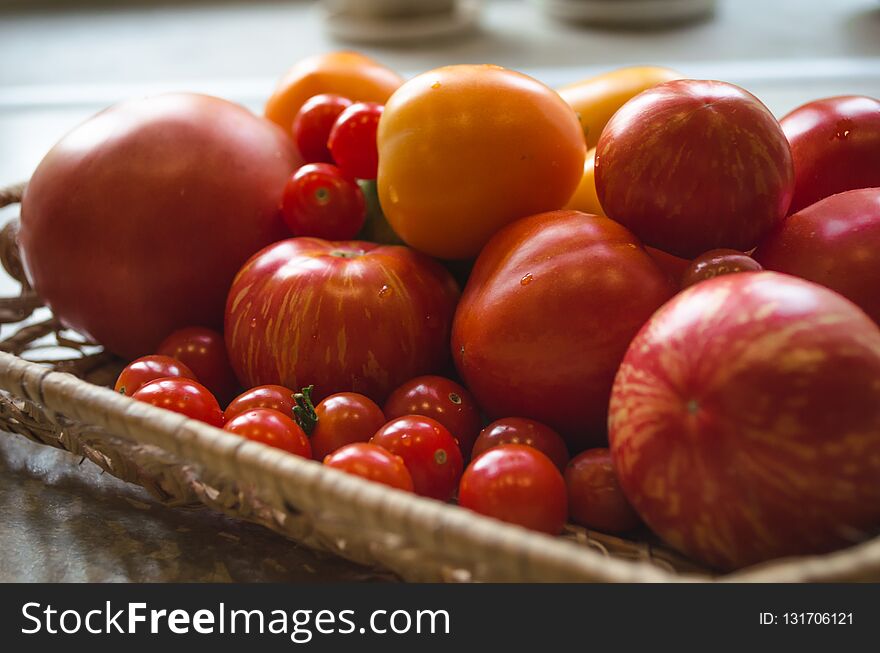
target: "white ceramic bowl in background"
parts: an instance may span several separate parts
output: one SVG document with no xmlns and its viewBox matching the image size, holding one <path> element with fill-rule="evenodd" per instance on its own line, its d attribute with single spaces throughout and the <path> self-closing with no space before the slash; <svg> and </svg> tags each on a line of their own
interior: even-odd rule
<svg viewBox="0 0 880 653">
<path fill-rule="evenodd" d="M 631 26 L 636 27 L 661 26 L 693 20 L 711 15 L 716 8 L 717 0 L 532 0 L 533 3 L 539 5 L 545 13 L 555 18 L 574 22 L 621 27 Z"/>
</svg>

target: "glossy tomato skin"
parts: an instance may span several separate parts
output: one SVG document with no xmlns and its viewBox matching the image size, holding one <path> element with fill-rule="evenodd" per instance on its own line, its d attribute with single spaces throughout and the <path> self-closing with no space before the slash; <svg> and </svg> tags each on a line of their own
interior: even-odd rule
<svg viewBox="0 0 880 653">
<path fill-rule="evenodd" d="M 371 180 L 376 178 L 378 163 L 378 154 L 376 142 L 378 124 L 384 108 L 382 104 L 361 102 L 351 105 L 338 117 L 331 131 L 328 144 L 331 153 L 339 168 L 352 177 L 360 179 Z"/>
<path fill-rule="evenodd" d="M 873 187 L 880 187 L 880 100 L 863 96 L 840 96 L 813 101 L 795 109 L 779 122 L 791 145 L 795 176 L 795 189 L 789 212 L 794 213 L 830 195 L 853 189 Z"/>
<path fill-rule="evenodd" d="M 230 289 L 225 333 L 231 362 L 239 376 L 248 386 L 270 383 L 296 388 L 314 383 L 316 400 L 336 392 L 355 391 L 381 403 L 392 389 L 407 379 L 442 368 L 448 359 L 448 335 L 458 290 L 448 273 L 439 264 L 407 248 L 355 241 L 333 242 L 310 238 L 294 238 L 274 244 L 253 257 L 241 270 Z"/>
<path fill-rule="evenodd" d="M 566 210 L 524 218 L 498 232 L 480 254 L 456 311 L 452 339 L 453 357 L 462 379 L 490 418 L 518 415 L 540 421 L 562 434 L 573 453 L 605 441 L 607 405 L 614 374 L 632 337 L 657 308 L 675 292 L 671 282 L 627 229 L 609 219 Z"/>
<path fill-rule="evenodd" d="M 541 423 L 527 418 L 509 417 L 494 421 L 483 429 L 474 443 L 471 456 L 475 458 L 490 448 L 506 444 L 520 444 L 533 447 L 546 455 L 560 471 L 564 471 L 569 459 L 569 455 L 565 442 L 560 435 L 552 429 Z"/>
<path fill-rule="evenodd" d="M 687 289 L 659 310 L 633 341 L 616 377 L 609 414 L 611 453 L 620 483 L 629 501 L 652 530 L 685 554 L 721 570 L 736 568 L 780 556 L 818 553 L 855 543 L 877 526 L 880 516 L 880 330 L 861 310 L 833 291 L 794 277 L 766 271 L 716 277 Z"/>
<path fill-rule="evenodd" d="M 323 163 L 303 165 L 286 182 L 282 195 L 282 213 L 286 225 L 294 235 L 315 237 L 327 239 L 344 240 L 353 238 L 362 229 L 366 216 L 366 205 L 363 192 L 354 179 L 348 176 L 335 166 Z"/>
<path fill-rule="evenodd" d="M 337 51 L 309 57 L 298 62 L 284 74 L 266 105 L 264 115 L 289 133 L 296 114 L 306 101 L 318 94 L 337 94 L 356 102 L 360 101 L 384 103 L 404 81 L 398 74 L 365 55 L 355 52 Z"/>
<path fill-rule="evenodd" d="M 224 429 L 247 439 L 271 446 L 305 458 L 312 458 L 312 453 L 310 443 L 302 428 L 290 417 L 276 410 L 268 408 L 256 408 L 237 414 L 223 426 Z"/>
<path fill-rule="evenodd" d="M 192 419 L 198 420 L 219 428 L 223 427 L 224 422 L 223 413 L 216 399 L 206 387 L 195 381 L 179 377 L 174 377 L 154 380 L 149 382 L 140 388 L 132 395 L 133 399 L 182 414 Z"/>
<path fill-rule="evenodd" d="M 171 357 L 159 355 L 151 355 L 137 359 L 125 367 L 118 378 L 115 385 L 115 391 L 130 396 L 146 383 L 160 378 L 175 377 L 182 377 L 197 380 L 195 375 L 186 365 Z"/>
<path fill-rule="evenodd" d="M 517 218 L 562 207 L 571 197 L 583 175 L 585 148 L 583 134 L 574 111 L 552 90 L 530 77 L 492 65 L 458 65 L 431 70 L 405 83 L 387 103 L 378 129 L 379 167 L 377 185 L 382 209 L 397 234 L 410 246 L 441 259 L 468 259 L 476 256 L 495 231 Z"/>
<path fill-rule="evenodd" d="M 567 498 L 565 485 L 562 475 L 550 459 L 538 450 L 528 446 L 516 444 L 505 444 L 488 450 L 472 461 L 462 476 L 459 491 L 459 505 L 479 513 L 526 528 L 554 535 L 562 531 L 567 515 Z"/>
<path fill-rule="evenodd" d="M 44 158 L 29 182 L 23 198 L 20 243 L 28 276 L 34 288 L 68 327 L 87 335 L 127 361 L 154 352 L 161 339 L 176 329 L 193 324 L 220 327 L 227 290 L 236 272 L 253 253 L 286 235 L 278 208 L 279 192 L 288 176 L 302 162 L 288 138 L 276 127 L 235 104 L 216 98 L 191 94 L 168 94 L 121 103 L 101 112 L 66 135 Z"/>
<path fill-rule="evenodd" d="M 325 465 L 348 473 L 404 491 L 413 492 L 413 481 L 402 459 L 383 448 L 369 443 L 353 443 L 344 446 L 326 457 L 324 461 Z"/>
<path fill-rule="evenodd" d="M 699 282 L 719 276 L 741 272 L 759 271 L 763 269 L 760 263 L 750 256 L 739 251 L 727 249 L 715 249 L 700 255 L 692 261 L 683 275 L 681 283 L 682 288 L 686 288 Z"/>
<path fill-rule="evenodd" d="M 463 469 L 463 459 L 458 444 L 450 432 L 441 424 L 435 420 L 422 416 L 404 416 L 390 421 L 379 429 L 372 438 L 371 443 L 382 447 L 401 458 L 409 471 L 412 478 L 414 491 L 418 494 L 442 501 L 449 501 L 456 491 Z"/>
<path fill-rule="evenodd" d="M 627 102 L 608 123 L 597 145 L 595 171 L 598 196 L 606 215 L 629 227 L 644 243 L 681 257 L 692 258 L 708 250 L 724 247 L 747 252 L 786 215 L 792 197 L 794 178 L 790 148 L 779 124 L 765 106 L 746 90 L 724 82 L 696 80 L 676 80 L 657 85 Z"/>
<path fill-rule="evenodd" d="M 595 448 L 583 452 L 570 461 L 564 473 L 568 496 L 569 514 L 571 521 L 585 527 L 609 533 L 621 533 L 635 529 L 642 521 L 627 500 L 621 489 L 614 470 L 610 452 L 607 448 Z"/>
<path fill-rule="evenodd" d="M 333 160 L 327 145 L 330 132 L 338 117 L 347 107 L 351 106 L 352 101 L 339 95 L 329 94 L 315 95 L 305 102 L 297 113 L 293 123 L 292 130 L 294 141 L 300 153 L 306 162 L 311 163 L 319 162 L 332 163 Z"/>
<path fill-rule="evenodd" d="M 317 422 L 310 436 L 314 459 L 320 461 L 345 445 L 358 442 L 368 442 L 372 437 L 386 422 L 386 418 L 379 406 L 369 398 L 361 394 L 349 392 L 333 394 L 320 402 L 316 407 Z"/>
<path fill-rule="evenodd" d="M 167 355 L 184 363 L 194 372 L 199 381 L 209 389 L 224 406 L 241 390 L 238 381 L 230 365 L 223 335 L 215 330 L 202 327 L 186 327 L 170 334 L 159 346 L 157 350 L 160 354 Z"/>
<path fill-rule="evenodd" d="M 754 256 L 765 268 L 801 277 L 828 287 L 853 301 L 876 322 L 880 323 L 880 217 L 880 188 L 852 190 L 826 198 L 787 218 L 783 224 L 763 241 Z"/>
<path fill-rule="evenodd" d="M 229 403 L 224 412 L 224 417 L 227 421 L 244 412 L 259 408 L 273 409 L 289 417 L 293 417 L 293 409 L 296 404 L 293 390 L 279 385 L 262 385 L 250 389 L 237 396 Z"/>
<path fill-rule="evenodd" d="M 388 420 L 409 415 L 420 415 L 432 418 L 444 426 L 458 442 L 463 455 L 467 458 L 483 423 L 476 401 L 468 390 L 456 382 L 441 376 L 428 375 L 411 379 L 394 390 L 385 402 L 383 410 Z"/>
</svg>

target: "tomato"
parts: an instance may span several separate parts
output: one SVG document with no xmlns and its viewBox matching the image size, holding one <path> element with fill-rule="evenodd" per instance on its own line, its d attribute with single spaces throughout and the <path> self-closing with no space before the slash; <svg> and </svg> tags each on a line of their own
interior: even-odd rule
<svg viewBox="0 0 880 653">
<path fill-rule="evenodd" d="M 147 382 L 166 377 L 182 377 L 197 380 L 192 371 L 185 365 L 179 361 L 168 356 L 156 355 L 150 355 L 135 360 L 123 369 L 115 384 L 115 391 L 130 396 Z"/>
<path fill-rule="evenodd" d="M 649 255 L 666 274 L 668 278 L 672 281 L 675 287 L 680 287 L 683 278 L 691 263 L 689 259 L 681 258 L 649 246 L 645 246 L 645 250 Z"/>
<path fill-rule="evenodd" d="M 644 243 L 680 257 L 691 258 L 711 249 L 726 248 L 749 252 L 759 240 L 785 217 L 795 187 L 790 147 L 776 119 L 758 99 L 739 87 L 724 82 L 697 80 L 676 80 L 657 85 L 627 102 L 607 124 L 597 145 L 595 167 L 597 193 L 605 213 L 631 230 Z"/>
<path fill-rule="evenodd" d="M 222 324 L 224 301 L 234 275 L 249 256 L 286 233 L 277 205 L 284 182 L 301 161 L 294 147 L 278 128 L 237 105 L 217 98 L 190 94 L 168 94 L 125 102 L 105 110 L 67 134 L 43 159 L 29 182 L 22 203 L 20 242 L 28 277 L 38 294 L 66 326 L 86 335 L 128 361 L 154 352 L 162 338 L 178 328 L 197 323 L 217 328 Z"/>
<path fill-rule="evenodd" d="M 402 246 L 383 246 L 357 241 L 333 242 L 310 238 L 295 238 L 271 245 L 249 261 L 242 269 L 230 288 L 225 332 L 232 365 L 246 385 L 273 383 L 295 388 L 314 383 L 317 400 L 340 391 L 355 391 L 381 403 L 392 389 L 408 378 L 440 369 L 448 362 L 448 335 L 458 290 L 448 273 L 437 263 Z"/>
<path fill-rule="evenodd" d="M 229 403 L 224 412 L 224 417 L 227 421 L 244 412 L 259 408 L 273 409 L 289 417 L 293 417 L 295 403 L 293 391 L 280 385 L 262 385 L 250 389 L 237 396 Z"/>
<path fill-rule="evenodd" d="M 166 355 L 183 362 L 194 372 L 199 381 L 211 391 L 224 406 L 239 392 L 239 383 L 229 363 L 223 335 L 214 330 L 201 327 L 187 327 L 176 331 L 168 336 L 158 347 L 158 353 Z"/>
<path fill-rule="evenodd" d="M 296 114 L 307 100 L 318 94 L 337 94 L 355 101 L 384 103 L 403 82 L 403 78 L 393 71 L 364 55 L 355 52 L 339 51 L 309 57 L 295 64 L 281 79 L 265 107 L 265 117 L 281 126 L 286 131 L 290 130 Z"/>
<path fill-rule="evenodd" d="M 701 281 L 723 275 L 732 273 L 763 270 L 762 266 L 754 259 L 748 255 L 735 250 L 725 249 L 709 250 L 692 261 L 682 278 L 682 288 L 686 288 Z"/>
<path fill-rule="evenodd" d="M 618 69 L 567 85 L 558 90 L 560 95 L 575 111 L 582 126 L 588 148 L 595 148 L 602 131 L 615 112 L 634 96 L 660 83 L 681 78 L 680 74 L 668 68 L 653 66 L 638 66 Z M 579 207 L 570 207 L 589 212 Z"/>
<path fill-rule="evenodd" d="M 405 416 L 390 421 L 379 429 L 369 442 L 380 446 L 401 458 L 409 471 L 412 478 L 414 491 L 418 494 L 443 501 L 449 501 L 455 492 L 463 469 L 463 459 L 458 444 L 451 434 L 442 424 L 428 417 L 420 416 Z"/>
<path fill-rule="evenodd" d="M 282 211 L 285 222 L 292 233 L 298 236 L 309 236 L 330 239 L 351 239 L 361 230 L 366 217 L 366 207 L 363 193 L 355 181 L 330 164 L 319 163 L 304 165 L 291 176 L 284 188 L 282 199 Z"/>
<path fill-rule="evenodd" d="M 407 244 L 436 258 L 463 259 L 475 257 L 496 230 L 519 217 L 562 207 L 572 195 L 582 177 L 585 152 L 583 134 L 574 112 L 553 90 L 527 76 L 497 66 L 483 65 L 458 65 L 431 70 L 403 84 L 387 103 L 378 130 L 379 166 L 377 182 L 381 206 L 392 227 Z"/>
<path fill-rule="evenodd" d="M 140 388 L 133 394 L 131 398 L 162 408 L 182 414 L 192 419 L 198 420 L 219 428 L 224 425 L 223 413 L 216 399 L 206 387 L 195 381 L 179 377 L 158 379 L 147 383 Z"/>
<path fill-rule="evenodd" d="M 782 556 L 825 552 L 867 538 L 880 522 L 880 486 L 877 482 L 880 452 L 880 328 L 850 302 L 824 287 L 783 274 L 765 271 L 721 276 L 690 287 L 663 306 L 633 340 L 617 375 L 610 403 L 609 434 L 614 467 L 625 495 L 650 528 L 673 547 L 714 568 L 731 569 Z"/>
<path fill-rule="evenodd" d="M 314 96 L 305 102 L 299 110 L 294 119 L 292 129 L 294 141 L 306 162 L 321 162 L 332 163 L 333 159 L 327 145 L 331 130 L 338 117 L 347 107 L 351 106 L 352 101 L 347 98 L 331 94 L 324 94 Z"/>
<path fill-rule="evenodd" d="M 835 290 L 855 303 L 876 322 L 880 323 L 880 188 L 852 190 L 826 198 L 789 217 L 761 243 L 754 256 L 765 268 L 801 277 Z"/>
<path fill-rule="evenodd" d="M 583 175 L 574 193 L 568 201 L 564 208 L 583 212 L 589 214 L 600 216 L 605 215 L 599 202 L 595 184 L 594 166 L 595 154 L 595 147 L 587 152 L 584 167 Z"/>
<path fill-rule="evenodd" d="M 314 458 L 319 461 L 345 445 L 358 442 L 367 442 L 386 421 L 384 414 L 377 404 L 364 395 L 351 392 L 344 392 L 332 395 L 319 402 L 310 417 L 307 410 L 305 418 L 301 417 L 310 435 Z"/>
<path fill-rule="evenodd" d="M 349 175 L 357 178 L 371 180 L 376 178 L 378 162 L 378 154 L 376 142 L 378 124 L 384 108 L 380 103 L 356 103 L 347 108 L 338 118 L 331 131 L 328 144 L 331 153 L 338 166 Z"/>
<path fill-rule="evenodd" d="M 569 460 L 569 455 L 565 442 L 559 434 L 552 429 L 534 420 L 515 417 L 507 417 L 493 422 L 484 428 L 480 433 L 473 447 L 472 457 L 475 458 L 490 448 L 505 444 L 520 444 L 533 447 L 543 453 L 563 472 Z"/>
<path fill-rule="evenodd" d="M 641 525 L 641 520 L 627 500 L 621 489 L 614 470 L 610 452 L 606 447 L 586 450 L 571 460 L 564 472 L 568 498 L 569 514 L 572 521 L 582 526 L 608 533 L 622 533 L 633 529 Z"/>
<path fill-rule="evenodd" d="M 290 417 L 276 410 L 268 408 L 254 408 L 238 414 L 225 424 L 223 429 L 245 438 L 274 447 L 305 458 L 312 458 L 312 451 L 308 439 L 300 426 Z"/>
<path fill-rule="evenodd" d="M 458 501 L 461 506 L 487 516 L 552 535 L 558 534 L 564 526 L 567 515 L 567 500 L 565 483 L 560 472 L 549 458 L 535 448 L 517 444 L 505 444 L 488 450 L 472 461 L 461 478 Z"/>
<path fill-rule="evenodd" d="M 672 283 L 628 230 L 612 220 L 571 211 L 559 211 L 532 216 L 513 223 L 494 236 L 481 253 L 466 286 L 455 315 L 452 337 L 452 354 L 462 380 L 491 419 L 514 415 L 535 419 L 561 433 L 573 453 L 605 441 L 607 406 L 614 375 L 631 339 L 654 311 L 675 293 Z"/>
<path fill-rule="evenodd" d="M 445 427 L 457 440 L 463 455 L 467 457 L 482 426 L 482 419 L 476 402 L 471 394 L 462 386 L 447 378 L 429 375 L 411 379 L 393 391 L 384 404 L 384 413 L 388 420 L 409 415 L 419 415 L 433 418 Z"/>
<path fill-rule="evenodd" d="M 863 96 L 840 96 L 813 101 L 794 110 L 779 121 L 791 145 L 795 176 L 795 189 L 789 212 L 794 213 L 826 197 L 847 190 L 880 186 L 880 100 Z"/>
<path fill-rule="evenodd" d="M 326 457 L 324 461 L 325 465 L 351 474 L 401 490 L 413 492 L 413 481 L 402 459 L 379 446 L 368 443 L 353 443 L 344 446 Z"/>
</svg>

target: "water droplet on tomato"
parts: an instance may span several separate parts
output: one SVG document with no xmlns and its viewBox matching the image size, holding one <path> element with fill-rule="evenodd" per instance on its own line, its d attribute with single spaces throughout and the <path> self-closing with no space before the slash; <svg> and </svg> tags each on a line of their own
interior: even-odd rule
<svg viewBox="0 0 880 653">
<path fill-rule="evenodd" d="M 848 119 L 843 119 L 837 122 L 836 127 L 835 138 L 842 140 L 846 139 L 852 130 L 854 126 L 852 120 Z"/>
<path fill-rule="evenodd" d="M 431 86 L 432 89 L 437 89 L 441 87 L 441 83 L 439 81 L 435 81 Z"/>
<path fill-rule="evenodd" d="M 250 320 L 250 326 L 251 328 L 255 328 L 257 325 L 257 321 L 256 317 L 255 317 Z"/>
<path fill-rule="evenodd" d="M 530 273 L 528 273 L 522 277 L 520 281 L 520 285 L 522 286 L 526 286 L 530 284 L 533 280 L 533 275 Z"/>
<path fill-rule="evenodd" d="M 380 288 L 379 293 L 378 292 L 379 297 L 384 297 L 392 292 L 390 288 L 386 285 L 384 285 Z"/>
</svg>

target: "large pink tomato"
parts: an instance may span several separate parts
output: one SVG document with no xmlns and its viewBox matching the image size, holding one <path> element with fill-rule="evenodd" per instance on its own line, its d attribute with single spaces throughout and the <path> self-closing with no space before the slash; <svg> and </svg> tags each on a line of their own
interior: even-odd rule
<svg viewBox="0 0 880 653">
<path fill-rule="evenodd" d="M 830 196 L 790 216 L 761 243 L 754 257 L 767 269 L 795 275 L 826 286 L 840 293 L 861 307 L 876 322 L 880 323 L 880 188 L 868 188 L 849 191 Z"/>
<path fill-rule="evenodd" d="M 673 547 L 716 568 L 731 569 L 782 556 L 824 552 L 861 541 L 880 523 L 880 329 L 850 301 L 821 286 L 776 272 L 745 272 L 704 281 L 683 292 L 658 311 L 631 344 L 616 377 L 610 404 L 609 435 L 614 463 L 625 494 L 647 524 Z"/>
<path fill-rule="evenodd" d="M 776 119 L 756 97 L 736 86 L 718 81 L 678 80 L 657 85 L 627 102 L 604 128 L 596 150 L 595 171 L 598 196 L 606 215 L 630 228 L 644 243 L 681 257 L 692 258 L 710 249 L 731 248 L 740 251 L 752 250 L 762 236 L 785 216 L 792 196 L 794 179 L 790 147 Z"/>
<path fill-rule="evenodd" d="M 459 288 L 440 264 L 403 246 L 384 246 L 358 241 L 333 242 L 312 238 L 296 238 L 278 242 L 255 255 L 239 272 L 230 289 L 227 306 L 225 334 L 230 361 L 241 381 L 248 387 L 273 383 L 296 389 L 313 383 L 315 401 L 337 392 L 354 391 L 381 403 L 392 389 L 414 376 L 436 372 L 448 362 L 448 337 Z"/>
<path fill-rule="evenodd" d="M 289 174 L 302 160 L 281 129 L 235 104 L 217 98 L 191 94 L 170 94 L 121 103 L 96 115 L 66 135 L 43 159 L 29 182 L 23 199 L 20 240 L 27 273 L 37 292 L 66 325 L 85 334 L 128 359 L 151 353 L 167 335 L 179 328 L 196 325 L 220 328 L 228 286 L 239 268 L 252 254 L 286 234 L 279 210 L 281 192 Z"/>
<path fill-rule="evenodd" d="M 605 440 L 607 404 L 614 375 L 631 339 L 646 320 L 675 291 L 671 281 L 629 231 L 612 220 L 566 209 L 520 219 L 498 232 L 482 250 L 466 286 L 455 316 L 452 341 L 453 355 L 460 374 L 482 408 L 494 419 L 510 415 L 532 418 L 551 427 L 563 435 L 574 452 Z"/>
<path fill-rule="evenodd" d="M 779 121 L 791 145 L 795 176 L 795 187 L 790 212 L 796 212 L 830 195 L 852 189 L 880 186 L 880 100 L 863 96 L 840 96 L 813 101 L 794 110 Z"/>
</svg>

